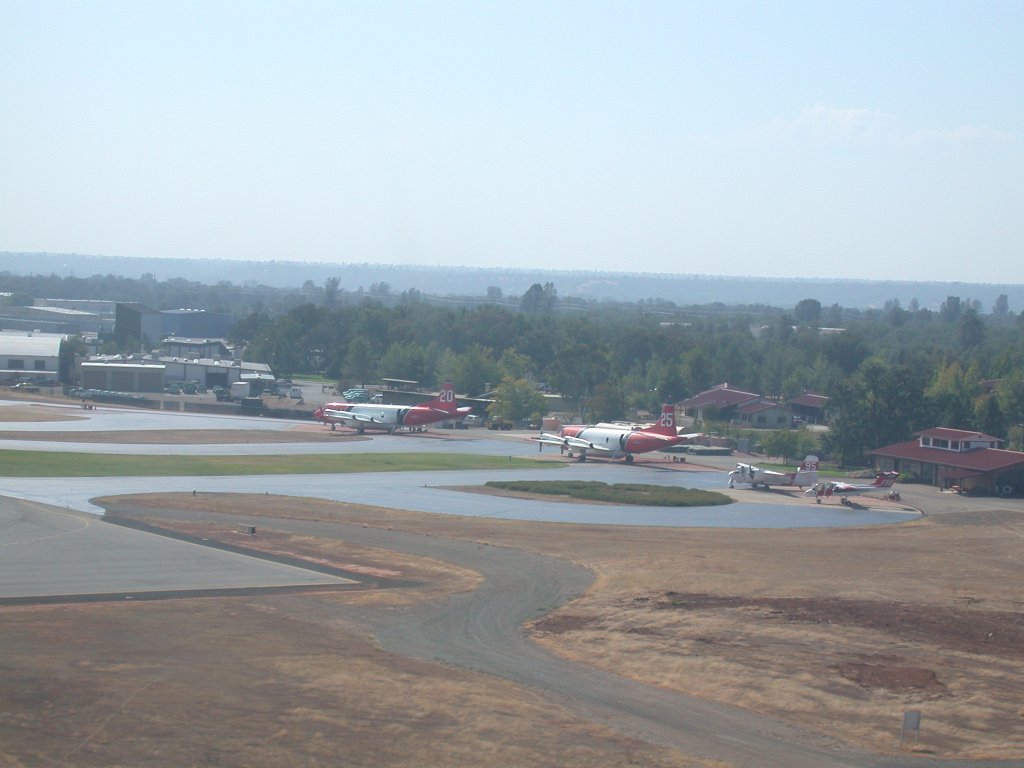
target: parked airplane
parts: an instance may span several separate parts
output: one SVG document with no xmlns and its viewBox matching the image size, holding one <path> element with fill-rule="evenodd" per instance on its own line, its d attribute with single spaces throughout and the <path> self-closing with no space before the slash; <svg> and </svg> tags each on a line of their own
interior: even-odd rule
<svg viewBox="0 0 1024 768">
<path fill-rule="evenodd" d="M 896 471 L 879 472 L 872 484 L 854 484 L 838 481 L 830 481 L 817 483 L 806 491 L 807 494 L 814 493 L 816 502 L 820 504 L 823 497 L 829 497 L 835 495 L 840 496 L 841 503 L 849 505 L 849 496 L 889 488 L 893 485 L 900 474 Z"/>
<path fill-rule="evenodd" d="M 612 459 L 623 457 L 626 463 L 632 463 L 635 454 L 646 453 L 661 450 L 699 436 L 700 433 L 678 435 L 675 423 L 674 406 L 664 405 L 660 419 L 656 424 L 648 427 L 636 428 L 627 425 L 605 424 L 591 426 L 569 425 L 562 427 L 558 434 L 542 433 L 540 437 L 530 438 L 540 443 L 541 450 L 544 444 L 557 445 L 571 457 L 575 453 L 579 462 L 585 462 L 589 452 Z"/>
<path fill-rule="evenodd" d="M 767 490 L 771 485 L 780 486 L 797 486 L 802 489 L 806 486 L 813 486 L 818 481 L 818 457 L 813 455 L 807 455 L 796 472 L 787 473 L 764 469 L 753 465 L 738 462 L 736 468 L 729 473 L 729 488 L 735 487 L 735 483 L 743 483 L 748 484 L 753 488 L 760 486 Z"/>
<path fill-rule="evenodd" d="M 328 403 L 314 412 L 314 419 L 330 424 L 333 431 L 339 424 L 354 428 L 361 434 L 367 429 L 378 429 L 393 433 L 400 428 L 420 430 L 427 425 L 451 419 L 461 419 L 473 410 L 468 407 L 457 407 L 452 382 L 446 382 L 437 396 L 432 400 L 412 406 L 390 405 L 367 403 Z"/>
</svg>

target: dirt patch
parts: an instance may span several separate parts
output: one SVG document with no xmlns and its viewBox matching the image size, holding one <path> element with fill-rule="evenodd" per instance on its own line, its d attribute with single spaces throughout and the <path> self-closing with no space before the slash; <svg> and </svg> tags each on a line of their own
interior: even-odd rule
<svg viewBox="0 0 1024 768">
<path fill-rule="evenodd" d="M 656 610 L 692 611 L 739 607 L 753 609 L 750 613 L 752 619 L 796 623 L 831 624 L 883 631 L 900 641 L 927 642 L 946 649 L 1019 660 L 1024 659 L 1024 613 L 976 610 L 906 603 L 828 598 L 791 598 L 719 596 L 668 592 L 662 596 L 649 599 L 649 605 Z"/>
<path fill-rule="evenodd" d="M 948 693 L 947 687 L 940 682 L 934 670 L 904 666 L 899 663 L 899 658 L 881 655 L 854 662 L 847 662 L 834 667 L 835 671 L 844 678 L 863 688 L 871 690 L 882 689 L 899 693 L 912 693 L 923 694 L 924 700 L 940 698 Z"/>
<path fill-rule="evenodd" d="M 48 407 L 43 405 L 0 406 L 0 423 L 9 422 L 13 423 L 32 422 L 46 422 L 82 420 L 86 417 L 76 415 L 65 408 Z"/>
</svg>

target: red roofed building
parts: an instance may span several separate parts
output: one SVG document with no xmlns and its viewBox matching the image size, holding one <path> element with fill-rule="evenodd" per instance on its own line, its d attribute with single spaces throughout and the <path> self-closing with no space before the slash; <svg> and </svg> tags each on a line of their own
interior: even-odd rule
<svg viewBox="0 0 1024 768">
<path fill-rule="evenodd" d="M 881 470 L 895 470 L 912 475 L 919 480 L 945 489 L 957 487 L 966 491 L 1004 495 L 1008 495 L 1024 488 L 1024 452 L 999 449 L 1000 439 L 979 432 L 942 428 L 933 428 L 915 434 L 915 440 L 889 445 L 870 452 L 876 457 L 876 467 Z"/>
<path fill-rule="evenodd" d="M 736 414 L 736 407 L 743 403 L 757 402 L 761 399 L 760 395 L 729 387 L 729 383 L 723 383 L 679 403 L 678 407 L 686 415 L 703 421 L 710 412 L 714 412 L 714 418 L 722 420 L 731 420 Z"/>
<path fill-rule="evenodd" d="M 781 403 L 759 398 L 755 401 L 742 403 L 736 407 L 736 419 L 740 424 L 754 428 L 788 428 L 793 424 L 794 413 Z"/>
<path fill-rule="evenodd" d="M 809 392 L 805 392 L 795 397 L 791 398 L 787 401 L 788 407 L 806 424 L 825 424 L 827 420 L 825 413 L 829 398 L 824 395 Z"/>
</svg>

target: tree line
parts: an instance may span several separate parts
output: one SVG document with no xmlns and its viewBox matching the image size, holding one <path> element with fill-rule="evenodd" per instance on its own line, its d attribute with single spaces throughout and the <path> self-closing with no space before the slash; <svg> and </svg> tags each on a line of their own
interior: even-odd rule
<svg viewBox="0 0 1024 768">
<path fill-rule="evenodd" d="M 518 309 L 485 304 L 470 308 L 435 306 L 412 296 L 389 308 L 369 298 L 358 305 L 327 307 L 305 304 L 278 316 L 255 312 L 237 325 L 233 341 L 246 347 L 249 358 L 267 361 L 280 373 L 321 372 L 348 385 L 386 377 L 416 380 L 428 386 L 450 378 L 459 392 L 474 396 L 517 381 L 558 391 L 590 420 L 620 420 L 640 410 L 656 412 L 661 402 L 677 402 L 720 383 L 771 397 L 787 398 L 808 390 L 829 396 L 832 430 L 823 447 L 846 463 L 858 463 L 870 449 L 909 438 L 914 431 L 934 426 L 979 430 L 1020 445 L 1020 425 L 1024 420 L 1024 320 L 999 303 L 988 313 L 971 302 L 951 296 L 937 312 L 892 301 L 877 311 L 850 312 L 834 307 L 825 310 L 810 299 L 790 311 L 669 314 L 647 305 L 597 305 L 587 312 L 559 313 L 554 288 L 534 287 Z"/>
<path fill-rule="evenodd" d="M 293 291 L 227 284 L 208 286 L 176 280 L 160 283 L 149 277 L 21 278 L 0 273 L 9 302 L 30 302 L 32 296 L 140 301 L 156 308 L 186 306 L 233 313 L 238 319 L 231 338 L 250 359 L 269 363 L 278 375 L 321 374 L 346 386 L 388 377 L 415 380 L 428 387 L 451 379 L 459 392 L 472 396 L 501 387 L 503 399 L 526 417 L 544 409 L 540 386 L 559 392 L 589 420 L 620 420 L 640 410 L 656 412 L 662 402 L 677 402 L 719 383 L 781 399 L 810 390 L 830 397 L 831 430 L 822 448 L 848 464 L 858 463 L 870 449 L 909 438 L 914 431 L 934 426 L 980 430 L 1021 448 L 1024 419 L 1024 313 L 1015 314 L 1001 295 L 989 309 L 972 300 L 950 295 L 936 311 L 893 299 L 877 310 L 856 310 L 807 298 L 789 310 L 765 306 L 679 305 L 655 299 L 633 303 L 597 302 L 560 297 L 553 284 L 532 285 L 516 303 L 498 292 L 467 302 L 426 296 L 415 289 L 395 295 L 387 284 L 374 284 L 369 291 L 345 292 L 335 280 L 320 288 L 309 282 Z"/>
</svg>

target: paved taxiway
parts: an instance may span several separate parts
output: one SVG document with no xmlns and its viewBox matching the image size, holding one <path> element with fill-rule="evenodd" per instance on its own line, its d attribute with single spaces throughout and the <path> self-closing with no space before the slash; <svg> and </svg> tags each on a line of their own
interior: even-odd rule
<svg viewBox="0 0 1024 768">
<path fill-rule="evenodd" d="M 454 491 L 449 487 L 480 485 L 491 479 L 553 479 L 571 472 L 572 479 L 659 484 L 713 490 L 726 487 L 725 472 L 688 472 L 655 463 L 632 465 L 597 461 L 584 464 L 567 463 L 564 470 L 496 470 L 206 477 L 68 478 L 44 483 L 35 478 L 0 478 L 0 494 L 86 512 L 102 513 L 90 500 L 96 496 L 153 492 L 258 493 L 305 496 L 433 513 L 534 521 L 684 527 L 737 527 L 752 528 L 841 527 L 901 522 L 918 517 L 918 512 L 888 507 L 817 505 L 810 499 L 805 503 L 738 502 L 722 507 L 679 509 L 651 507 L 548 503 Z M 0 448 L 145 455 L 295 455 L 317 453 L 460 452 L 502 456 L 532 457 L 538 454 L 537 445 L 528 440 L 462 430 L 449 433 L 377 435 L 367 440 L 299 443 L 168 444 L 152 445 L 2 440 Z M 310 428 L 310 422 L 261 418 L 101 408 L 86 413 L 70 408 L 74 421 L 4 424 L 5 431 L 46 429 L 52 432 L 68 430 L 70 425 L 83 432 L 114 432 L 122 430 L 169 429 L 277 430 Z"/>
<path fill-rule="evenodd" d="M 282 564 L 215 549 L 105 523 L 93 515 L 60 510 L 0 497 L 0 598 L 97 595 L 347 584 L 349 580 Z"/>
</svg>

